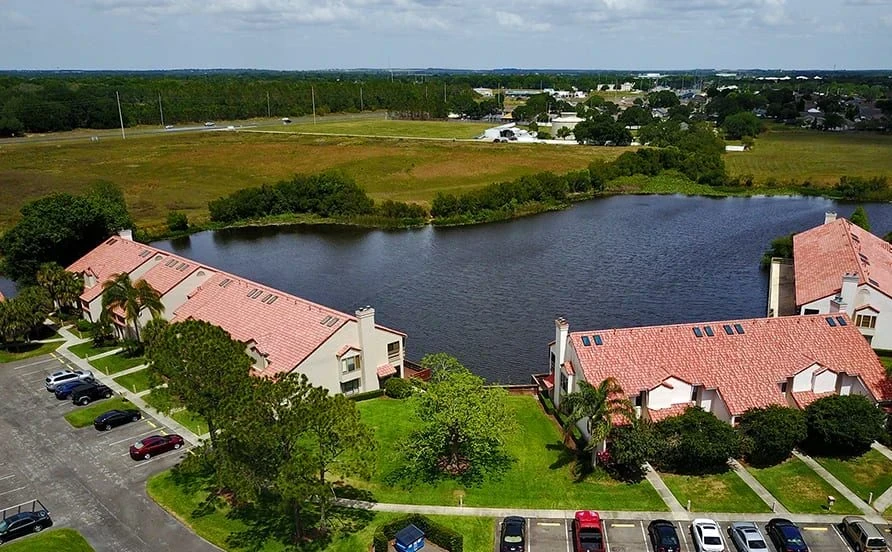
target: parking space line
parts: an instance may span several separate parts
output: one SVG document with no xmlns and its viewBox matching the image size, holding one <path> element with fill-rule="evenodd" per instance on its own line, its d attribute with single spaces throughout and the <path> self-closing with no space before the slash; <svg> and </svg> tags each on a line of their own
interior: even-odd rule
<svg viewBox="0 0 892 552">
<path fill-rule="evenodd" d="M 566 545 L 567 552 L 571 552 L 571 540 L 569 535 L 570 533 L 570 529 L 567 525 L 567 521 L 565 518 L 564 522 L 564 526 L 565 530 L 564 533 Z"/>
<path fill-rule="evenodd" d="M 531 536 L 531 532 L 530 530 L 531 526 L 531 522 L 528 518 L 526 521 L 525 519 L 526 529 L 527 535 Z M 526 544 L 527 544 L 526 548 L 528 552 L 532 552 L 532 539 L 530 538 L 528 539 Z"/>
<path fill-rule="evenodd" d="M 647 534 L 644 527 L 643 521 L 640 521 L 640 524 L 642 535 L 644 539 L 645 548 L 646 552 L 650 552 L 649 544 Z"/>
<path fill-rule="evenodd" d="M 852 550 L 848 542 L 842 535 L 838 528 L 837 529 L 836 525 L 830 525 L 832 526 L 834 531 L 839 538 L 842 542 L 845 548 L 845 549 L 850 551 Z"/>
<path fill-rule="evenodd" d="M 124 442 L 131 441 L 135 438 L 151 433 L 155 430 L 150 429 L 120 440 L 109 443 L 107 443 L 107 446 L 114 446 Z"/>
<path fill-rule="evenodd" d="M 610 549 L 607 529 L 607 524 L 603 524 L 603 533 L 605 548 L 606 552 L 609 552 Z"/>
<path fill-rule="evenodd" d="M 807 527 L 802 527 L 803 530 L 810 531 L 826 531 L 829 529 L 826 527 L 821 526 L 819 527 L 809 526 Z"/>
<path fill-rule="evenodd" d="M 633 528 L 637 525 L 633 523 L 611 523 L 610 527 L 621 528 Z"/>
<path fill-rule="evenodd" d="M 684 528 L 682 523 L 679 523 L 678 528 L 679 526 L 679 532 L 681 535 L 685 550 L 689 550 L 693 547 L 689 547 L 688 543 L 687 542 Z"/>
<path fill-rule="evenodd" d="M 154 428 L 158 428 L 157 427 L 152 421 L 147 419 L 146 422 Z"/>
<path fill-rule="evenodd" d="M 8 475 L 7 475 L 0 477 L 0 481 L 14 477 L 15 477 L 16 474 L 10 474 Z"/>
<path fill-rule="evenodd" d="M 0 496 L 7 495 L 5 494 L 10 494 L 17 491 L 23 490 L 27 488 L 27 486 L 24 486 L 0 493 Z"/>
<path fill-rule="evenodd" d="M 15 371 L 20 370 L 20 369 L 36 365 L 48 363 L 59 359 L 53 358 L 33 362 L 19 366 L 18 366 L 12 369 Z"/>
</svg>

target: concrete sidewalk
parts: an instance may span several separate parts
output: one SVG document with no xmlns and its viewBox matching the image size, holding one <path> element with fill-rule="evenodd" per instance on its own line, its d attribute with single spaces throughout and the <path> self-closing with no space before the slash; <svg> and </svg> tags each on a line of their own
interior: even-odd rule
<svg viewBox="0 0 892 552">
<path fill-rule="evenodd" d="M 687 515 L 687 511 L 674 495 L 653 467 L 648 463 L 645 464 L 646 474 L 646 478 L 656 491 L 660 497 L 669 508 L 672 513 L 678 515 Z"/>
<path fill-rule="evenodd" d="M 785 514 L 790 514 L 790 512 L 757 480 L 735 459 L 731 458 L 728 463 L 737 474 L 772 510 L 772 512 Z"/>
<path fill-rule="evenodd" d="M 860 498 L 814 459 L 794 449 L 793 454 L 807 465 L 838 492 L 859 509 L 866 516 L 872 516 L 876 518 L 882 519 L 873 508 Z"/>
</svg>

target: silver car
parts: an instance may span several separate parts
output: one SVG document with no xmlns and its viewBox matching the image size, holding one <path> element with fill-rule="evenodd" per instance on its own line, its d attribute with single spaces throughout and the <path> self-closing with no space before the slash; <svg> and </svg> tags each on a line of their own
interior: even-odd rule
<svg viewBox="0 0 892 552">
<path fill-rule="evenodd" d="M 48 392 L 54 392 L 56 385 L 68 382 L 77 381 L 81 381 L 93 379 L 93 373 L 89 370 L 71 370 L 66 369 L 54 372 L 47 376 L 45 380 L 45 387 Z"/>
<path fill-rule="evenodd" d="M 729 526 L 728 531 L 730 538 L 739 552 L 766 552 L 768 549 L 765 539 L 755 523 L 751 522 L 734 522 Z"/>
</svg>

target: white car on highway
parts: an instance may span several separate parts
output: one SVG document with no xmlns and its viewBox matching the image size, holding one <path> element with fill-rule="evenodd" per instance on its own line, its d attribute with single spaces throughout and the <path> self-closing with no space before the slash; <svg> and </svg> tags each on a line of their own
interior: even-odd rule
<svg viewBox="0 0 892 552">
<path fill-rule="evenodd" d="M 699 552 L 724 552 L 725 548 L 724 542 L 718 525 L 714 520 L 703 518 L 699 518 L 692 521 L 691 530 L 693 541 L 694 539 L 695 549 Z"/>
</svg>

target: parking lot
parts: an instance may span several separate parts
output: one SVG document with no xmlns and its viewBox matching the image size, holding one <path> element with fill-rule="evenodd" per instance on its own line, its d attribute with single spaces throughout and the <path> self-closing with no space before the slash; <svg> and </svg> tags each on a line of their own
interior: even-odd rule
<svg viewBox="0 0 892 552">
<path fill-rule="evenodd" d="M 56 526 L 71 527 L 81 532 L 97 551 L 134 551 L 168 549 L 185 550 L 216 550 L 158 507 L 145 493 L 146 480 L 153 474 L 173 466 L 188 452 L 188 447 L 138 462 L 129 457 L 129 444 L 151 434 L 169 433 L 163 424 L 145 413 L 143 419 L 101 433 L 90 426 L 76 430 L 63 418 L 66 413 L 79 408 L 67 400 L 59 400 L 44 388 L 44 379 L 49 373 L 64 368 L 75 368 L 59 356 L 43 356 L 0 366 L 0 441 L 0 510 L 38 498 L 50 511 Z"/>
<path fill-rule="evenodd" d="M 575 552 L 571 520 L 539 519 L 527 519 L 528 544 L 527 552 Z M 601 519 L 608 552 L 654 552 L 647 535 L 648 521 L 613 519 Z M 811 552 L 853 552 L 852 548 L 835 525 L 827 524 L 799 523 L 802 534 Z M 691 537 L 690 522 L 675 522 L 676 527 L 681 543 L 681 552 L 696 552 Z M 736 550 L 728 537 L 729 520 L 719 522 L 726 545 L 726 550 Z M 890 544 L 892 540 L 888 526 L 880 527 Z M 759 527 L 766 539 L 765 522 L 757 522 Z M 746 520 L 746 515 L 742 514 L 738 520 Z M 769 541 L 769 550 L 776 550 Z"/>
</svg>

